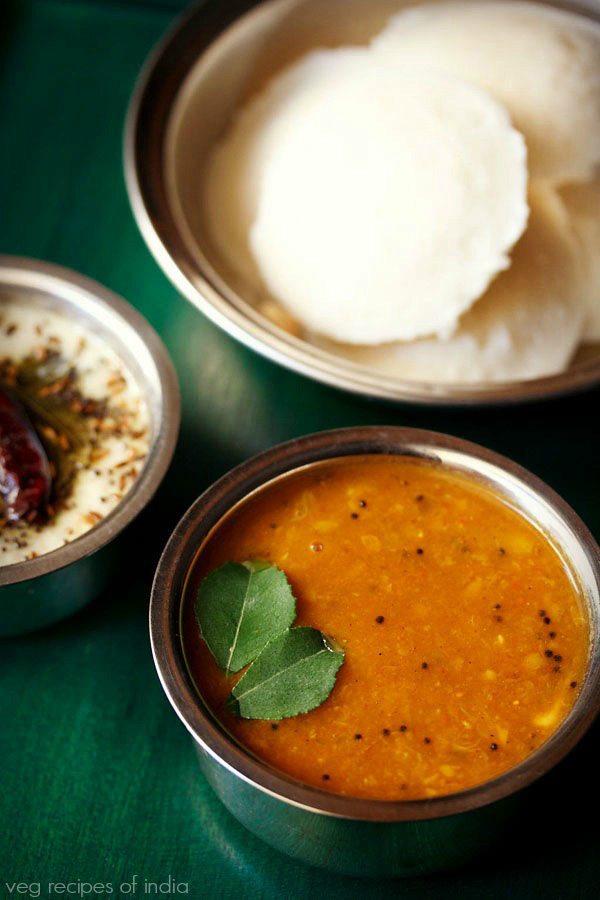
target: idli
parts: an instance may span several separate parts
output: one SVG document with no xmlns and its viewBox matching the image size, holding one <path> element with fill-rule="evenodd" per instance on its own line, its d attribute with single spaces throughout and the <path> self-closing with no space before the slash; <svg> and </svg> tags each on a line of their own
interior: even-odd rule
<svg viewBox="0 0 600 900">
<path fill-rule="evenodd" d="M 585 343 L 600 342 L 600 176 L 589 184 L 573 185 L 562 189 L 561 194 L 574 226 L 583 254 L 585 271 L 584 294 L 587 306 L 587 313 L 582 338 Z"/>
<path fill-rule="evenodd" d="M 331 74 L 330 52 L 314 52 L 295 65 L 290 66 L 269 82 L 266 87 L 238 110 L 230 128 L 214 148 L 207 162 L 204 184 L 203 209 L 208 233 L 223 262 L 245 280 L 247 285 L 264 294 L 264 289 L 249 243 L 249 231 L 256 217 L 258 197 L 266 162 L 287 126 L 288 119 L 300 114 L 313 89 L 317 90 L 320 83 Z M 336 51 L 336 63 L 334 77 L 343 77 L 345 70 L 351 70 L 365 55 L 366 50 L 359 48 L 341 48 Z"/>
<path fill-rule="evenodd" d="M 497 382 L 532 379 L 560 372 L 568 365 L 581 337 L 585 311 L 582 295 L 582 276 L 579 254 L 568 217 L 557 192 L 551 186 L 537 185 L 530 190 L 530 221 L 526 232 L 514 249 L 511 267 L 497 277 L 485 294 L 463 318 L 454 336 L 447 340 L 428 339 L 406 344 L 391 344 L 379 347 L 340 346 L 320 340 L 319 345 L 354 362 L 402 379 L 433 383 Z"/>
<path fill-rule="evenodd" d="M 215 244 L 244 277 L 258 276 L 264 288 L 308 329 L 338 341 L 365 345 L 453 332 L 459 318 L 485 290 L 493 277 L 509 264 L 509 251 L 525 229 L 527 219 L 525 142 L 500 104 L 476 87 L 446 75 L 377 58 L 366 48 L 343 49 L 312 52 L 270 82 L 264 91 L 246 105 L 215 152 L 206 184 L 207 222 Z"/>
<path fill-rule="evenodd" d="M 466 79 L 488 91 L 506 107 L 515 126 L 526 138 L 531 176 L 559 183 L 585 180 L 592 177 L 595 165 L 600 161 L 600 28 L 577 15 L 527 2 L 463 2 L 430 3 L 398 13 L 371 45 L 376 53 L 409 66 L 421 65 L 426 61 L 449 74 Z"/>
</svg>

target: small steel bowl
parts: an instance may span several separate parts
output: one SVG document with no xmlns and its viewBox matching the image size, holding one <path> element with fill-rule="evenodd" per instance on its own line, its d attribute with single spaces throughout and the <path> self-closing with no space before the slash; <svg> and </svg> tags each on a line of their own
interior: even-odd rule
<svg viewBox="0 0 600 900">
<path fill-rule="evenodd" d="M 179 389 L 174 368 L 163 343 L 145 319 L 128 303 L 99 284 L 72 271 L 47 263 L 16 257 L 0 256 L 0 298 L 21 295 L 40 307 L 66 313 L 106 341 L 129 368 L 143 390 L 149 407 L 151 423 L 150 451 L 141 472 L 122 502 L 96 526 L 72 542 L 35 559 L 0 567 L 0 636 L 16 635 L 45 627 L 75 612 L 100 594 L 115 573 L 119 558 L 119 541 L 110 544 L 144 508 L 153 496 L 171 461 L 179 429 L 180 411 Z"/>
<path fill-rule="evenodd" d="M 448 405 L 510 403 L 564 394 L 600 383 L 600 344 L 582 348 L 564 373 L 526 381 L 462 384 L 416 382 L 386 375 L 337 356 L 283 330 L 259 311 L 260 298 L 255 289 L 229 268 L 212 246 L 206 232 L 201 201 L 204 164 L 215 141 L 222 135 L 237 108 L 275 72 L 313 47 L 365 43 L 384 26 L 391 13 L 408 4 L 398 0 L 274 0 L 257 4 L 251 0 L 226 4 L 208 0 L 182 18 L 150 57 L 141 74 L 128 113 L 125 138 L 125 171 L 129 197 L 137 223 L 154 257 L 180 292 L 217 325 L 256 351 L 289 368 L 327 384 L 372 397 L 427 404 Z M 595 0 L 566 0 L 553 4 L 600 22 L 600 7 Z"/>
<path fill-rule="evenodd" d="M 421 430 L 390 427 L 361 427 L 319 433 L 279 445 L 247 461 L 219 480 L 194 503 L 172 534 L 160 561 L 153 586 L 150 614 L 151 639 L 156 667 L 167 697 L 194 739 L 204 774 L 226 807 L 242 824 L 276 848 L 300 860 L 346 874 L 384 877 L 421 874 L 457 866 L 491 846 L 511 823 L 520 791 L 553 767 L 580 739 L 600 709 L 600 551 L 589 531 L 567 504 L 539 479 L 511 461 L 477 445 L 456 438 Z M 456 794 L 424 800 L 393 802 L 339 796 L 304 784 L 273 769 L 236 743 L 204 704 L 187 669 L 183 651 L 181 621 L 187 578 L 200 545 L 225 514 L 255 490 L 297 468 L 323 460 L 362 454 L 388 454 L 416 456 L 465 473 L 491 487 L 544 532 L 562 556 L 584 595 L 590 626 L 589 664 L 581 691 L 569 715 L 547 741 L 519 765 L 494 780 Z"/>
</svg>

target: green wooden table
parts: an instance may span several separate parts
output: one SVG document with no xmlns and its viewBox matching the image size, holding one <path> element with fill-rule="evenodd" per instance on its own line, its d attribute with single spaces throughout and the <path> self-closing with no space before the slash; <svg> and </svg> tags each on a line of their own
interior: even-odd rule
<svg viewBox="0 0 600 900">
<path fill-rule="evenodd" d="M 127 203 L 121 169 L 121 133 L 127 101 L 141 62 L 182 4 L 172 0 L 9 3 L 0 3 L 0 252 L 28 255 L 68 265 L 107 284 L 137 306 L 161 333 L 175 361 L 183 390 L 183 425 L 176 460 L 156 500 L 134 527 L 139 555 L 110 592 L 73 619 L 46 632 L 0 644 L 0 898 L 11 896 L 9 886 L 17 881 L 31 884 L 30 895 L 51 896 L 49 882 L 71 882 L 71 897 L 79 881 L 113 885 L 113 896 L 127 896 L 127 885 L 137 875 L 137 896 L 144 896 L 145 881 L 188 885 L 189 896 L 215 898 L 400 896 L 414 898 L 596 897 L 600 878 L 599 786 L 595 764 L 600 746 L 600 727 L 530 796 L 540 828 L 517 830 L 510 846 L 493 848 L 489 861 L 467 870 L 428 880 L 376 883 L 337 877 L 290 862 L 245 832 L 223 809 L 201 777 L 190 738 L 164 698 L 152 665 L 147 630 L 148 595 L 154 564 L 169 531 L 192 500 L 220 474 L 249 455 L 304 432 L 358 423 L 403 424 L 446 431 L 484 443 L 524 464 L 553 485 L 575 508 L 596 534 L 600 534 L 600 444 L 592 429 L 598 418 L 598 393 L 515 409 L 449 411 L 379 405 L 324 388 L 264 361 L 223 335 L 180 298 L 160 272 L 138 234 Z"/>
</svg>

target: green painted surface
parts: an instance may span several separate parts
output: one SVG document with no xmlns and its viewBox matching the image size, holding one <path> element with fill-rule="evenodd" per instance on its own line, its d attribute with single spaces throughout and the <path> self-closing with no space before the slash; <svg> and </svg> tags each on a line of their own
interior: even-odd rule
<svg viewBox="0 0 600 900">
<path fill-rule="evenodd" d="M 5 882 L 40 882 L 43 897 L 49 881 L 111 882 L 118 897 L 120 882 L 138 876 L 142 896 L 144 880 L 188 882 L 190 895 L 223 898 L 400 896 L 414 898 L 596 897 L 600 873 L 598 806 L 600 791 L 594 765 L 600 748 L 600 728 L 596 728 L 569 759 L 528 798 L 529 811 L 508 846 L 492 848 L 489 862 L 451 875 L 402 883 L 358 881 L 330 875 L 290 862 L 251 836 L 222 808 L 201 776 L 191 741 L 164 698 L 151 662 L 146 623 L 149 587 L 155 562 L 169 530 L 198 493 L 231 465 L 272 444 L 311 430 L 362 423 L 404 424 L 446 431 L 484 443 L 524 464 L 553 485 L 575 508 L 596 534 L 600 534 L 600 452 L 591 427 L 598 414 L 598 393 L 520 409 L 451 411 L 384 406 L 312 384 L 257 357 L 219 332 L 176 295 L 147 252 L 129 212 L 121 172 L 121 130 L 126 105 L 138 67 L 181 3 L 177 0 L 5 3 L 1 5 L 0 54 L 0 251 L 47 259 L 73 267 L 104 282 L 135 304 L 162 334 L 176 362 L 183 390 L 183 427 L 175 463 L 155 502 L 133 529 L 133 545 L 140 548 L 137 565 L 129 565 L 112 589 L 73 619 L 46 632 L 0 643 L 0 897 L 10 896 Z"/>
</svg>

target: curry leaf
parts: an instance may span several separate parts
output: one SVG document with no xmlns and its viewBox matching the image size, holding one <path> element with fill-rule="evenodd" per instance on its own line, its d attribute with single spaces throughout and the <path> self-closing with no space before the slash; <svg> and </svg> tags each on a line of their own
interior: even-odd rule
<svg viewBox="0 0 600 900">
<path fill-rule="evenodd" d="M 323 703 L 332 691 L 338 671 L 344 659 L 344 651 L 335 646 L 318 630 L 310 627 L 299 627 L 287 630 L 270 642 L 234 687 L 227 701 L 228 708 L 238 716 L 251 719 L 281 719 L 308 712 Z"/>
<path fill-rule="evenodd" d="M 243 564 L 228 562 L 207 576 L 200 585 L 195 607 L 196 617 L 203 637 L 218 664 L 227 674 L 238 671 L 258 656 L 268 642 L 280 634 L 293 622 L 295 615 L 295 600 L 290 586 L 283 572 L 263 561 L 253 560 Z"/>
</svg>

